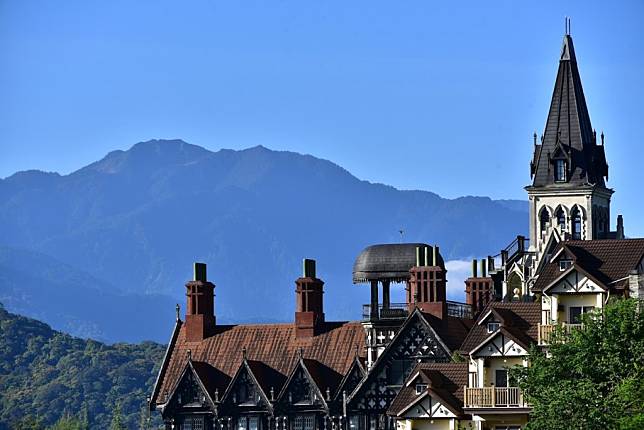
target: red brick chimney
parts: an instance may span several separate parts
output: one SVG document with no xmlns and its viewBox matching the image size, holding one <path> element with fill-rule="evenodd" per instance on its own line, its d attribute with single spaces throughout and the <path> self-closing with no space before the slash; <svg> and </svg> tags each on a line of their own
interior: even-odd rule
<svg viewBox="0 0 644 430">
<path fill-rule="evenodd" d="M 447 315 L 446 291 L 446 271 L 440 262 L 438 245 L 431 247 L 416 247 L 416 266 L 410 269 L 410 275 L 409 286 L 407 292 L 407 303 L 410 311 L 417 307 L 424 312 L 429 313 L 441 319 Z"/>
<path fill-rule="evenodd" d="M 494 288 L 493 279 L 487 275 L 487 263 L 494 263 L 489 257 L 488 261 L 484 260 L 480 261 L 481 269 L 481 276 L 478 276 L 477 269 L 477 260 L 472 260 L 472 276 L 465 280 L 466 290 L 465 288 L 466 298 L 466 303 L 472 306 L 472 314 L 475 316 L 485 308 L 489 302 L 493 300 Z"/>
<path fill-rule="evenodd" d="M 303 264 L 303 276 L 296 280 L 296 307 L 295 318 L 296 338 L 302 338 L 313 337 L 319 333 L 324 323 L 325 319 L 323 308 L 323 288 L 324 282 L 316 277 L 316 264 L 315 260 L 309 259 L 304 259 Z"/>
<path fill-rule="evenodd" d="M 216 323 L 216 318 L 214 314 L 214 291 L 215 285 L 207 280 L 206 264 L 202 263 L 194 263 L 194 280 L 186 284 L 187 307 L 186 312 L 186 340 L 189 342 L 199 342 L 213 334 Z"/>
</svg>

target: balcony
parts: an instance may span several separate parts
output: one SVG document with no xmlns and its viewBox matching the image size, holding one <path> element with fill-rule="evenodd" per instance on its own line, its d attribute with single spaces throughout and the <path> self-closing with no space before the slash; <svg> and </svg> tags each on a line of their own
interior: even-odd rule
<svg viewBox="0 0 644 430">
<path fill-rule="evenodd" d="M 378 313 L 375 319 L 378 320 L 388 320 L 405 319 L 409 314 L 409 307 L 407 303 L 392 303 L 387 306 L 380 304 L 378 306 Z M 447 316 L 450 316 L 460 318 L 472 318 L 472 312 L 471 305 L 463 303 L 451 301 L 446 301 Z M 371 313 L 371 305 L 366 303 L 363 307 L 363 311 L 362 316 L 364 321 L 372 320 Z"/>
<path fill-rule="evenodd" d="M 546 345 L 550 344 L 553 335 L 557 330 L 558 326 L 562 329 L 565 334 L 570 334 L 574 330 L 578 330 L 583 328 L 583 324 L 574 324 L 564 323 L 560 324 L 538 324 L 538 345 Z"/>
<path fill-rule="evenodd" d="M 524 400 L 522 391 L 517 387 L 492 387 L 470 388 L 465 386 L 464 404 L 464 408 L 527 408 L 529 407 Z"/>
<path fill-rule="evenodd" d="M 392 303 L 387 306 L 380 304 L 378 306 L 378 314 L 376 319 L 385 320 L 406 319 L 409 313 L 408 310 L 408 305 L 405 303 Z M 363 320 L 367 321 L 372 319 L 371 316 L 371 305 L 366 303 L 363 307 Z"/>
</svg>

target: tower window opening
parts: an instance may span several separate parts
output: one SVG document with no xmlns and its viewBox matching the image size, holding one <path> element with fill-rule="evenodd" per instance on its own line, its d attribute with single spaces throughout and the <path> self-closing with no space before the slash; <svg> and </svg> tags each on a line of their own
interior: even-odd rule
<svg viewBox="0 0 644 430">
<path fill-rule="evenodd" d="M 540 228 L 542 232 L 546 230 L 547 224 L 548 224 L 550 220 L 550 216 L 547 209 L 543 208 L 540 214 Z"/>
<path fill-rule="evenodd" d="M 555 161 L 555 181 L 560 182 L 565 182 L 566 180 L 566 171 L 565 160 L 563 160 L 559 159 Z"/>
<path fill-rule="evenodd" d="M 566 218 L 565 213 L 562 208 L 559 208 L 556 214 L 557 222 L 558 226 L 560 227 L 561 231 L 565 231 L 566 229 Z"/>
<path fill-rule="evenodd" d="M 572 213 L 572 217 L 571 215 L 572 221 L 572 238 L 576 240 L 581 240 L 581 236 L 582 224 L 581 215 L 578 208 L 575 208 Z"/>
</svg>

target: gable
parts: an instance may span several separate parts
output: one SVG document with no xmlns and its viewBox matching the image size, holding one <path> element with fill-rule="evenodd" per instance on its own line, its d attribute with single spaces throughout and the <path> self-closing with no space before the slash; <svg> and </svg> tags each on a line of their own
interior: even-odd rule
<svg viewBox="0 0 644 430">
<path fill-rule="evenodd" d="M 340 398 L 344 394 L 350 396 L 364 378 L 366 373 L 362 365 L 357 357 L 356 358 L 353 364 L 347 373 L 344 377 L 335 395 L 335 399 Z"/>
<path fill-rule="evenodd" d="M 213 403 L 202 382 L 195 371 L 190 362 L 188 362 L 180 379 L 174 390 L 169 394 L 168 399 L 162 411 L 164 414 L 170 411 L 175 411 L 179 410 L 188 411 L 202 411 L 206 410 L 213 411 L 214 407 Z"/>
<path fill-rule="evenodd" d="M 351 407 L 362 411 L 384 412 L 388 408 L 400 389 L 403 383 L 417 363 L 438 362 L 451 362 L 451 353 L 440 338 L 419 312 L 415 311 L 406 321 L 394 338 L 380 355 L 365 378 L 355 391 L 350 400 Z"/>
<path fill-rule="evenodd" d="M 304 364 L 303 360 L 299 359 L 295 367 L 278 398 L 277 403 L 281 408 L 301 407 L 308 408 L 313 407 L 315 408 L 326 409 L 327 405 L 322 393 Z"/>
<path fill-rule="evenodd" d="M 222 407 L 228 409 L 232 408 L 236 409 L 267 410 L 271 409 L 271 405 L 246 360 L 244 360 L 227 389 L 222 400 Z"/>
<path fill-rule="evenodd" d="M 572 293 L 602 293 L 604 290 L 604 286 L 595 280 L 591 278 L 585 273 L 574 266 L 567 272 L 562 272 L 562 276 L 561 276 L 547 287 L 544 292 L 561 294 Z"/>
<path fill-rule="evenodd" d="M 528 355 L 528 351 L 511 336 L 501 330 L 494 333 L 474 350 L 470 353 L 475 357 L 519 357 Z"/>
<path fill-rule="evenodd" d="M 417 396 L 417 399 L 411 403 L 408 407 L 399 414 L 398 417 L 406 419 L 431 418 L 456 418 L 457 416 L 452 412 L 451 408 L 443 404 L 441 399 L 436 396 L 426 392 Z"/>
</svg>

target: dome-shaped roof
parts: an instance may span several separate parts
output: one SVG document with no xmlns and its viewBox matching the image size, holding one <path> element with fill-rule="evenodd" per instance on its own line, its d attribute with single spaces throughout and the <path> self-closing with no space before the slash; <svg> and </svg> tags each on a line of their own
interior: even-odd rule
<svg viewBox="0 0 644 430">
<path fill-rule="evenodd" d="M 428 259 L 429 265 L 432 265 L 432 246 L 422 243 L 405 243 L 403 244 L 385 244 L 373 245 L 366 248 L 359 254 L 354 263 L 353 270 L 353 283 L 359 283 L 368 282 L 374 280 L 383 281 L 402 282 L 408 280 L 410 276 L 409 271 L 412 267 L 416 266 L 416 249 L 421 248 L 421 265 L 424 261 L 424 250 L 428 249 Z M 438 251 L 436 265 L 444 268 L 444 260 Z"/>
</svg>

